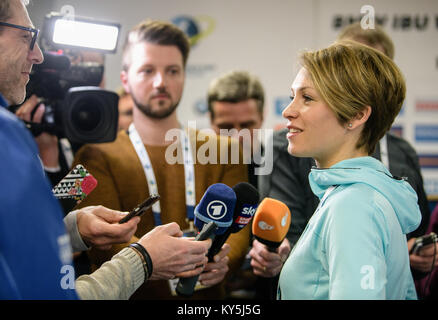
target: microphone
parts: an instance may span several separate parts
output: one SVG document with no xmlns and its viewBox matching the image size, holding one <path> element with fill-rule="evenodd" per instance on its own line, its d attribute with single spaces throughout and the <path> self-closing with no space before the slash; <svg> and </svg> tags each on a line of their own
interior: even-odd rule
<svg viewBox="0 0 438 320">
<path fill-rule="evenodd" d="M 236 193 L 228 186 L 221 183 L 217 183 L 208 187 L 201 200 L 195 209 L 194 215 L 195 215 L 194 223 L 198 230 L 202 230 L 203 225 L 212 221 L 219 227 L 214 233 L 217 235 L 223 234 L 232 223 L 232 218 L 236 202 Z"/>
<path fill-rule="evenodd" d="M 236 195 L 232 188 L 222 183 L 217 183 L 212 185 L 207 189 L 198 205 L 195 207 L 195 214 L 194 223 L 197 229 L 201 231 L 196 238 L 196 240 L 204 240 L 208 238 L 214 238 L 215 236 L 224 234 L 232 223 L 233 214 L 236 202 Z M 193 294 L 195 286 L 198 280 L 199 275 L 187 278 L 180 278 L 176 288 L 177 294 L 183 296 L 190 296 Z"/>
<path fill-rule="evenodd" d="M 255 214 L 252 227 L 252 231 L 256 239 L 267 246 L 269 251 L 274 253 L 284 239 L 288 231 L 291 220 L 291 216 L 289 208 L 282 202 L 278 200 L 266 197 L 260 204 Z"/>
<path fill-rule="evenodd" d="M 246 182 L 236 184 L 233 188 L 237 199 L 233 217 L 233 222 L 229 228 L 221 235 L 216 236 L 211 246 L 207 255 L 209 262 L 212 262 L 214 257 L 221 249 L 223 245 L 231 234 L 232 233 L 236 233 L 243 229 L 252 219 L 256 211 L 259 201 L 259 193 L 255 187 Z"/>
</svg>

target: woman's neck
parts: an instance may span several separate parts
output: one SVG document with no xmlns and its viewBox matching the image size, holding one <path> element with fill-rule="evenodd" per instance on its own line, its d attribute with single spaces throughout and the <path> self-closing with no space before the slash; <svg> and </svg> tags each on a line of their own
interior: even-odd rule
<svg viewBox="0 0 438 320">
<path fill-rule="evenodd" d="M 319 168 L 329 168 L 338 163 L 344 160 L 361 157 L 368 156 L 369 154 L 362 148 L 358 149 L 355 149 L 349 152 L 340 152 L 329 157 L 324 157 L 318 158 L 320 159 L 315 158 L 316 166 Z"/>
</svg>

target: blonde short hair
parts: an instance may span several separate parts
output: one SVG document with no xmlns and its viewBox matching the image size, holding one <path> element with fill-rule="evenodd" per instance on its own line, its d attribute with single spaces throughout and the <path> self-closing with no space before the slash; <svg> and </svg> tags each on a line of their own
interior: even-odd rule
<svg viewBox="0 0 438 320">
<path fill-rule="evenodd" d="M 390 128 L 402 105 L 405 98 L 406 88 L 404 77 L 399 69 L 391 59 L 379 51 L 354 41 L 341 41 L 321 50 L 305 52 L 301 56 L 301 64 L 309 73 L 317 91 L 333 111 L 341 124 L 345 124 L 356 116 L 368 105 L 372 108 L 371 114 L 365 125 L 357 144 L 357 148 L 365 147 L 369 155 L 373 153 L 378 142 Z"/>
</svg>

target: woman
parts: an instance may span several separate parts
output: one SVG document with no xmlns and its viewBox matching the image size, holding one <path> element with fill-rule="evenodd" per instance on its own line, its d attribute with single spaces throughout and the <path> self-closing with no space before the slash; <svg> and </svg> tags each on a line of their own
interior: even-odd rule
<svg viewBox="0 0 438 320">
<path fill-rule="evenodd" d="M 406 181 L 392 176 L 382 163 L 369 156 L 382 136 L 389 130 L 403 103 L 406 89 L 404 79 L 396 65 L 385 55 L 369 47 L 353 42 L 338 42 L 323 50 L 304 53 L 301 58 L 302 67 L 292 85 L 291 102 L 282 115 L 288 120 L 287 125 L 288 152 L 294 156 L 315 158 L 317 166 L 310 172 L 309 179 L 312 190 L 320 199 L 320 203 L 281 271 L 278 292 L 278 299 L 415 299 L 416 295 L 413 280 L 410 272 L 406 234 L 416 229 L 421 218 L 415 192 Z"/>
</svg>

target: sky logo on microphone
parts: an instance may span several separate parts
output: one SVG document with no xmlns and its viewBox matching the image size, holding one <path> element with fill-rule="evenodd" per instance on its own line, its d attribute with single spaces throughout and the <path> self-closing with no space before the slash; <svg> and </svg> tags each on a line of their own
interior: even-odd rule
<svg viewBox="0 0 438 320">
<path fill-rule="evenodd" d="M 246 206 L 248 207 L 244 207 L 242 211 L 242 214 L 245 215 L 252 217 L 255 214 L 257 206 L 253 207 L 255 206 Z"/>
<path fill-rule="evenodd" d="M 214 200 L 209 203 L 206 210 L 209 217 L 215 220 L 218 220 L 222 218 L 226 215 L 227 211 L 227 207 L 225 203 L 219 200 Z"/>
<path fill-rule="evenodd" d="M 235 221 L 235 223 L 239 225 L 240 229 L 244 227 L 250 222 L 256 211 L 257 206 L 245 205 L 247 206 L 244 206 L 240 214 Z"/>
</svg>

